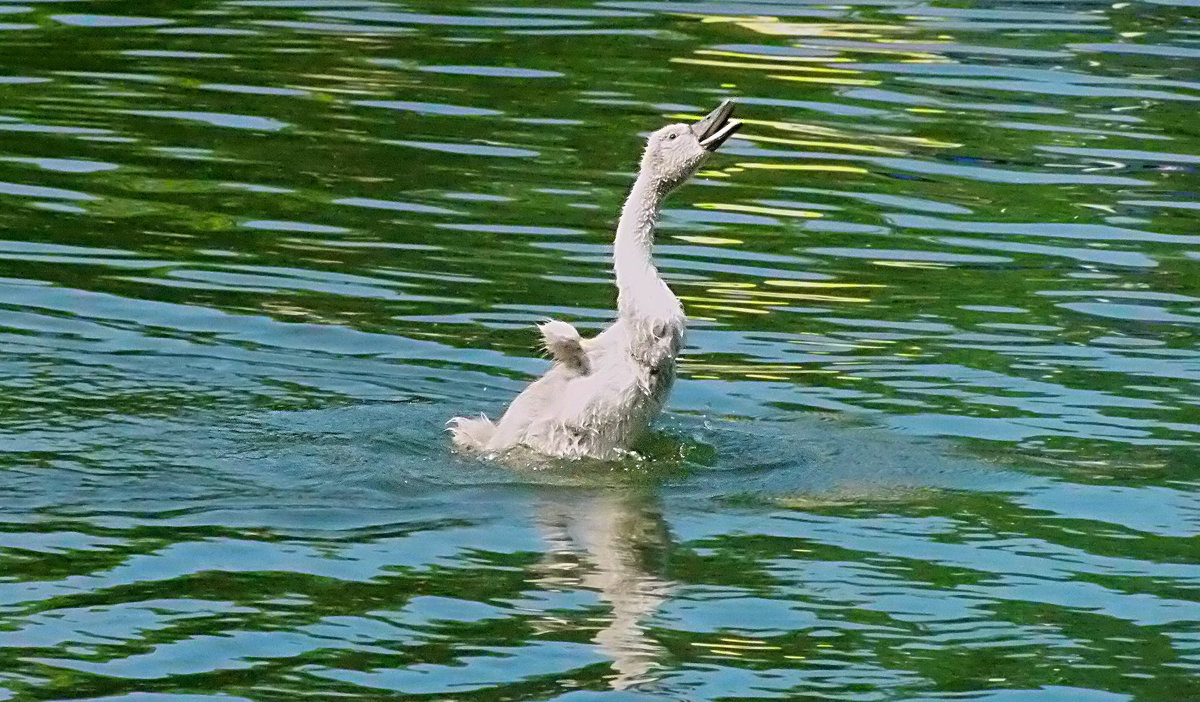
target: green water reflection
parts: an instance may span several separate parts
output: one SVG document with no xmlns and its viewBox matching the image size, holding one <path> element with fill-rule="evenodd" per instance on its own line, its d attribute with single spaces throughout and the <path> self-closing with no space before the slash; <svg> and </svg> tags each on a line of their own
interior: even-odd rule
<svg viewBox="0 0 1200 702">
<path fill-rule="evenodd" d="M 320 0 L 0 2 L 0 699 L 213 700 L 351 699 L 524 700 L 1182 700 L 1200 697 L 1200 473 L 1197 468 L 1200 296 L 1198 15 L 1189 0 L 1128 3 L 653 1 L 522 3 Z M 656 256 L 693 322 L 674 398 L 638 457 L 622 463 L 509 468 L 452 456 L 442 429 L 449 416 L 501 407 L 545 362 L 534 354 L 533 323 L 551 315 L 593 332 L 611 320 L 609 239 L 645 134 L 668 121 L 694 118 L 731 95 L 747 125 L 665 211 Z"/>
</svg>

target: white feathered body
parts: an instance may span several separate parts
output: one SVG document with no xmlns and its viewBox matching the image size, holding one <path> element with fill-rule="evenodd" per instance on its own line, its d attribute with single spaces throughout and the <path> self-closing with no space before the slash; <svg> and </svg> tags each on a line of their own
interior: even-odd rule
<svg viewBox="0 0 1200 702">
<path fill-rule="evenodd" d="M 652 316 L 622 317 L 597 337 L 582 343 L 590 371 L 586 375 L 560 362 L 516 397 L 480 448 L 486 451 L 501 451 L 521 445 L 551 456 L 613 458 L 629 448 L 640 436 L 665 403 L 675 378 L 676 358 L 683 341 L 686 320 L 676 300 L 676 309 Z"/>
</svg>

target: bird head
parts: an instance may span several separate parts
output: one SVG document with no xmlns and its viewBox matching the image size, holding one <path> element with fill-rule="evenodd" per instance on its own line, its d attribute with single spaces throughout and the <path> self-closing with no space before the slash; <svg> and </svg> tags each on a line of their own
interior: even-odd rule
<svg viewBox="0 0 1200 702">
<path fill-rule="evenodd" d="M 733 100 L 727 100 L 696 124 L 672 124 L 655 131 L 649 138 L 641 166 L 663 190 L 672 190 L 690 178 L 713 152 L 741 127 L 741 122 L 730 119 L 734 106 Z"/>
</svg>

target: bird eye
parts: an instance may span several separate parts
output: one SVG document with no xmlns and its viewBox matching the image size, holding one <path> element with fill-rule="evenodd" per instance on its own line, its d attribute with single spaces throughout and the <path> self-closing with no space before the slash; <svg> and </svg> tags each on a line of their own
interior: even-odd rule
<svg viewBox="0 0 1200 702">
<path fill-rule="evenodd" d="M 678 135 L 675 133 L 671 133 L 667 136 L 669 140 L 675 140 Z"/>
</svg>

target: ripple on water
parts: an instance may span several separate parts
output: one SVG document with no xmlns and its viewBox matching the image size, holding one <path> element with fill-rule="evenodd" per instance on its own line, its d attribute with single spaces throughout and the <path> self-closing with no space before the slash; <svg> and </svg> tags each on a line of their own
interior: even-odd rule
<svg viewBox="0 0 1200 702">
<path fill-rule="evenodd" d="M 86 193 L 64 189 L 15 183 L 8 183 L 0 182 L 0 194 L 23 197 L 74 200 L 97 200 L 97 197 Z"/>
<path fill-rule="evenodd" d="M 294 232 L 318 234 L 342 234 L 350 232 L 348 228 L 305 222 L 274 220 L 253 220 L 241 223 L 242 228 L 265 231 Z"/>
<path fill-rule="evenodd" d="M 288 29 L 303 32 L 346 34 L 411 34 L 414 30 L 408 27 L 396 27 L 374 24 L 358 24 L 346 22 L 334 23 L 330 22 L 297 21 L 291 20 L 255 20 L 256 24 L 271 28 Z"/>
<path fill-rule="evenodd" d="M 335 11 L 316 11 L 311 15 L 326 18 L 381 23 L 468 27 L 502 28 L 511 27 L 556 27 L 585 26 L 590 22 L 574 19 L 456 15 L 444 15 L 364 10 L 337 10 Z"/>
<path fill-rule="evenodd" d="M 539 152 L 533 150 L 513 147 L 473 143 L 458 143 L 403 140 L 386 140 L 381 143 L 418 149 L 458 155 L 483 156 L 507 158 L 528 158 L 540 156 Z"/>
<path fill-rule="evenodd" d="M 242 94 L 299 97 L 306 97 L 312 95 L 310 91 L 304 89 L 232 84 L 222 84 L 212 83 L 199 86 L 200 89 Z"/>
<path fill-rule="evenodd" d="M 59 14 L 51 16 L 54 21 L 67 25 L 90 28 L 128 28 L 157 26 L 172 24 L 174 20 L 163 18 L 128 16 L 84 14 Z"/>
<path fill-rule="evenodd" d="M 234 58 L 232 54 L 227 54 L 208 52 L 146 49 L 140 49 L 138 50 L 127 50 L 121 53 L 127 56 L 142 58 L 207 59 L 221 59 Z"/>
<path fill-rule="evenodd" d="M 1018 242 L 972 239 L 960 237 L 938 237 L 939 241 L 954 246 L 1027 254 L 1057 258 L 1059 257 L 1084 262 L 1105 265 L 1139 268 L 1152 268 L 1160 265 L 1156 259 L 1140 252 L 1056 246 Z"/>
<path fill-rule="evenodd" d="M 456 116 L 492 116 L 502 114 L 500 111 L 491 109 L 432 103 L 404 101 L 376 101 L 365 100 L 361 101 L 355 101 L 351 104 L 368 107 L 375 107 L 399 111 Z"/>
<path fill-rule="evenodd" d="M 505 66 L 451 65 L 425 65 L 418 68 L 421 72 L 501 78 L 548 78 L 561 77 L 565 74 L 555 71 L 551 71 Z"/>
<path fill-rule="evenodd" d="M 128 114 L 146 117 L 154 117 L 195 122 L 218 127 L 249 130 L 278 131 L 290 126 L 288 123 L 271 118 L 234 114 L 185 111 L 138 110 L 127 110 Z"/>
<path fill-rule="evenodd" d="M 348 197 L 334 200 L 333 204 L 343 205 L 362 208 L 391 211 L 438 215 L 464 215 L 460 211 L 429 205 L 391 200 L 380 200 L 369 198 Z"/>
<path fill-rule="evenodd" d="M 804 250 L 809 253 L 832 256 L 875 260 L 896 261 L 909 261 L 932 262 L 948 264 L 975 264 L 1006 263 L 1013 260 L 1007 257 L 967 254 L 957 254 L 953 252 L 865 248 L 861 249 L 830 247 L 813 247 Z"/>
<path fill-rule="evenodd" d="M 0 157 L 1 160 L 13 163 L 22 163 L 36 166 L 44 170 L 57 172 L 85 174 L 115 170 L 120 167 L 117 164 L 87 160 L 60 158 L 6 157 Z"/>
</svg>

